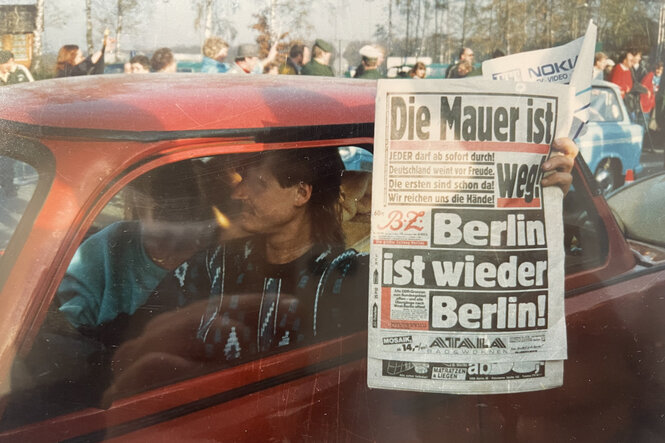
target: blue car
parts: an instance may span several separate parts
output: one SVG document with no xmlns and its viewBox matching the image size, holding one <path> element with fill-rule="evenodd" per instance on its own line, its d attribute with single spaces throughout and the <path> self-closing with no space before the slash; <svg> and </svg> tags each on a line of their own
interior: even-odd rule
<svg viewBox="0 0 665 443">
<path fill-rule="evenodd" d="M 620 94 L 619 88 L 612 83 L 601 81 L 593 81 L 589 112 L 589 122 L 585 132 L 575 139 L 581 154 L 596 178 L 603 193 L 607 193 L 623 185 L 628 170 L 632 170 L 633 174 L 638 174 L 641 170 L 640 158 L 642 150 L 643 134 L 643 128 L 639 125 L 631 122 L 630 118 Z"/>
</svg>

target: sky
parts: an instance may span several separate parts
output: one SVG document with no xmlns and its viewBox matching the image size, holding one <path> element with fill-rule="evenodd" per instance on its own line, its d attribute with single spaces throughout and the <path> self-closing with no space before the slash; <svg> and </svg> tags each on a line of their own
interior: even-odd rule
<svg viewBox="0 0 665 443">
<path fill-rule="evenodd" d="M 317 38 L 323 38 L 331 41 L 370 40 L 377 24 L 384 22 L 387 15 L 380 0 L 333 0 L 323 1 L 311 0 L 312 9 L 309 16 L 313 26 L 312 34 L 308 39 L 312 41 Z M 201 32 L 194 29 L 195 12 L 191 0 L 140 0 L 154 9 L 150 21 L 140 26 L 138 30 L 123 38 L 122 47 L 158 48 L 163 46 L 199 45 L 202 39 Z M 46 0 L 45 46 L 46 52 L 54 52 L 64 44 L 77 44 L 85 48 L 85 31 L 84 0 Z M 251 15 L 270 0 L 217 0 L 237 5 L 236 11 L 230 18 L 236 25 L 238 34 L 232 45 L 254 42 L 257 32 L 249 28 L 255 20 Z M 54 26 L 49 23 L 49 8 L 57 8 L 59 16 L 66 17 L 66 25 Z M 34 4 L 34 0 L 0 0 L 0 4 Z M 338 12 L 333 14 L 329 8 L 322 5 L 338 4 Z M 103 0 L 109 2 L 113 0 Z"/>
</svg>

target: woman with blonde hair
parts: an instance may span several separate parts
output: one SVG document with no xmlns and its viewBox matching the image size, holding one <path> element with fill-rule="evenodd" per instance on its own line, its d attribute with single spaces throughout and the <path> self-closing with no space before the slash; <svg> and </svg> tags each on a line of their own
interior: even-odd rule
<svg viewBox="0 0 665 443">
<path fill-rule="evenodd" d="M 215 36 L 213 36 L 206 39 L 202 48 L 203 58 L 201 72 L 216 73 L 226 73 L 229 69 L 229 65 L 223 62 L 228 54 L 229 45 L 222 38 Z"/>
</svg>

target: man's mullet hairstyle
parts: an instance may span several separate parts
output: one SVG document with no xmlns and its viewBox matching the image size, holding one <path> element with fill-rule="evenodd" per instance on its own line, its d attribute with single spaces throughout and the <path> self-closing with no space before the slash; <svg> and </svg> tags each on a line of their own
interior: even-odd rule
<svg viewBox="0 0 665 443">
<path fill-rule="evenodd" d="M 311 215 L 313 239 L 316 243 L 332 246 L 344 246 L 344 237 L 341 225 L 341 215 L 340 194 L 341 178 L 344 166 L 336 147 L 282 150 L 265 152 L 266 159 L 270 159 L 269 167 L 281 187 L 288 187 L 302 183 L 312 185 L 312 193 L 308 204 L 308 210 Z"/>
</svg>

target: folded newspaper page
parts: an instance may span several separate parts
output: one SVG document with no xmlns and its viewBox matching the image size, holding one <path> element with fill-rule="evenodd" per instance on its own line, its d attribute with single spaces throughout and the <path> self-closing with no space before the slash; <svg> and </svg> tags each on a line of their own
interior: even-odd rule
<svg viewBox="0 0 665 443">
<path fill-rule="evenodd" d="M 573 107 L 574 119 L 569 132 L 570 139 L 576 138 L 581 132 L 588 119 L 588 110 L 591 94 L 591 83 L 597 33 L 597 26 L 590 20 L 584 36 L 564 45 L 556 47 L 519 53 L 484 61 L 482 65 L 483 78 L 490 80 L 506 80 L 569 84 L 575 88 L 575 97 Z"/>
<path fill-rule="evenodd" d="M 572 117 L 573 89 L 566 85 L 495 81 L 474 78 L 459 80 L 380 80 L 377 94 L 371 240 L 368 342 L 368 386 L 382 388 L 471 394 L 529 391 L 562 384 L 562 361 L 567 355 L 564 307 L 564 262 L 561 191 L 558 187 L 541 188 L 542 164 L 546 161 L 553 138 L 568 135 Z"/>
</svg>

